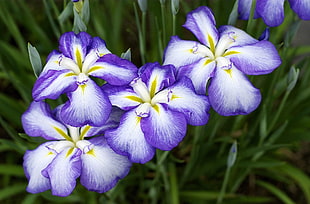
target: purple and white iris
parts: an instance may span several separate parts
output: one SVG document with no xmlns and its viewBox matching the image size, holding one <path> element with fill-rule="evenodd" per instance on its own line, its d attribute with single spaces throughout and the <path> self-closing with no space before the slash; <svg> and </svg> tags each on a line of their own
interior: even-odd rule
<svg viewBox="0 0 310 204">
<path fill-rule="evenodd" d="M 172 37 L 165 51 L 164 60 L 164 64 L 173 64 L 178 70 L 178 78 L 185 76 L 190 77 L 198 94 L 208 94 L 211 106 L 218 113 L 225 116 L 244 114 L 248 114 L 257 108 L 261 100 L 261 96 L 260 91 L 251 84 L 245 75 L 254 75 L 267 74 L 271 72 L 281 64 L 280 58 L 273 44 L 265 40 L 259 41 L 253 38 L 243 31 L 232 26 L 222 26 L 217 30 L 214 17 L 211 11 L 208 7 L 200 7 L 186 15 L 188 16 L 184 27 L 191 31 L 197 38 L 201 42 L 181 40 L 176 36 Z M 207 85 L 209 80 L 211 80 L 209 85 L 207 91 Z"/>
<path fill-rule="evenodd" d="M 264 20 L 265 24 L 271 27 L 279 26 L 283 22 L 284 18 L 284 1 L 286 0 L 257 0 L 256 2 L 256 6 L 254 12 L 254 18 L 260 18 L 260 17 Z M 292 10 L 298 15 L 300 19 L 306 20 L 310 20 L 310 1 L 308 0 L 288 0 L 289 3 Z M 251 7 L 253 0 L 239 0 L 238 5 L 239 18 L 244 20 L 248 20 L 250 15 Z"/>
<path fill-rule="evenodd" d="M 88 34 L 84 32 L 77 34 L 72 32 L 68 32 L 61 35 L 59 43 L 59 51 L 53 51 L 49 56 L 46 64 L 42 72 L 36 82 L 33 89 L 33 97 L 35 101 L 40 101 L 47 98 L 53 99 L 57 99 L 61 94 L 66 93 L 69 99 L 60 110 L 60 116 L 65 123 L 76 127 L 85 125 L 100 126 L 104 124 L 108 118 L 111 111 L 111 104 L 107 96 L 103 93 L 101 89 L 90 77 L 90 76 L 102 79 L 112 85 L 123 85 L 128 84 L 131 80 L 137 76 L 137 68 L 130 62 L 110 53 L 106 46 L 104 41 L 98 37 L 92 37 Z"/>
<path fill-rule="evenodd" d="M 102 88 L 108 93 L 111 104 L 126 111 L 121 118 L 119 127 L 113 129 L 107 130 L 105 134 L 108 143 L 114 151 L 120 154 L 128 156 L 132 162 L 141 163 L 145 163 L 153 158 L 156 148 L 163 150 L 170 150 L 178 145 L 182 140 L 186 134 L 187 124 L 194 125 L 203 125 L 207 123 L 209 116 L 209 102 L 206 96 L 196 94 L 191 81 L 186 77 L 176 80 L 175 75 L 175 67 L 171 65 L 162 66 L 157 63 L 147 63 L 139 69 L 139 77 L 135 78 L 129 86 L 115 87 L 107 85 Z"/>
<path fill-rule="evenodd" d="M 35 137 L 40 136 L 50 141 L 41 144 L 38 148 L 26 152 L 24 156 L 24 162 L 23 164 L 26 176 L 29 180 L 27 191 L 31 193 L 39 193 L 51 189 L 53 195 L 60 196 L 66 196 L 70 195 L 76 185 L 76 179 L 80 177 L 80 183 L 89 190 L 101 193 L 108 191 L 116 185 L 118 180 L 126 176 L 130 170 L 131 164 L 127 157 L 115 153 L 107 144 L 104 137 L 100 136 L 87 140 L 86 138 L 102 134 L 107 128 L 116 126 L 119 119 L 119 115 L 118 111 L 112 113 L 106 124 L 100 127 L 94 127 L 87 125 L 80 127 L 75 127 L 64 124 L 58 117 L 59 111 L 59 107 L 53 113 L 49 106 L 44 102 L 33 102 L 25 113 L 23 114 L 22 119 L 23 128 L 28 135 Z"/>
</svg>

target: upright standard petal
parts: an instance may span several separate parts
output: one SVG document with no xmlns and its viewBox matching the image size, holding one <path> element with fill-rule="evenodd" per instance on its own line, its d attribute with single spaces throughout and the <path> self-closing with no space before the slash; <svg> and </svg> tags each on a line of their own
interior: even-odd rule
<svg viewBox="0 0 310 204">
<path fill-rule="evenodd" d="M 205 125 L 210 117 L 208 112 L 210 108 L 209 100 L 208 100 L 207 96 L 201 95 L 197 95 L 194 90 L 191 80 L 185 77 L 179 81 L 169 88 L 172 93 L 171 99 L 168 104 L 169 109 L 177 111 L 184 114 L 187 120 L 190 125 Z"/>
<path fill-rule="evenodd" d="M 101 89 L 95 82 L 90 79 L 83 82 L 84 84 L 78 86 L 77 90 L 68 94 L 69 101 L 67 101 L 60 111 L 60 116 L 63 121 L 68 124 L 72 126 L 79 127 L 84 125 L 99 126 L 104 125 L 110 114 L 112 106 L 108 98 Z"/>
<path fill-rule="evenodd" d="M 156 104 L 155 107 L 151 108 L 149 117 L 143 118 L 141 121 L 141 128 L 145 135 L 145 139 L 146 139 L 148 143 L 157 148 L 163 150 L 170 150 L 177 146 L 183 139 L 186 133 L 187 123 L 186 119 L 183 113 L 178 113 L 180 112 L 173 111 L 161 104 Z"/>
<path fill-rule="evenodd" d="M 310 20 L 310 1 L 308 0 L 288 0 L 292 9 L 299 17 L 300 18 L 304 20 Z"/>
<path fill-rule="evenodd" d="M 239 47 L 233 47 L 227 50 L 227 53 L 231 52 L 232 53 L 237 53 L 235 54 L 225 56 L 230 59 L 239 70 L 248 75 L 255 75 L 266 74 L 270 73 L 275 69 L 281 64 L 281 60 L 279 55 L 275 47 L 271 42 L 263 40 L 253 44 Z"/>
<path fill-rule="evenodd" d="M 138 117 L 135 112 L 135 108 L 125 113 L 122 118 L 120 124 L 118 128 L 106 131 L 105 135 L 108 143 L 114 151 L 120 154 L 127 156 L 131 162 L 140 163 L 145 163 L 151 160 L 155 153 L 155 148 L 150 145 L 146 140 L 144 134 L 141 129 L 141 122 L 145 118 Z"/>
<path fill-rule="evenodd" d="M 259 90 L 254 87 L 242 72 L 241 72 L 232 65 L 232 68 L 227 70 L 223 69 L 216 69 L 215 75 L 210 84 L 208 89 L 209 99 L 211 105 L 214 110 L 221 115 L 226 116 L 237 115 L 241 115 L 248 114 L 256 109 L 260 103 L 261 97 Z"/>
<path fill-rule="evenodd" d="M 214 51 L 216 43 L 217 43 L 218 39 L 218 32 L 215 25 L 215 20 L 212 12 L 209 8 L 205 6 L 201 6 L 187 14 L 187 18 L 185 23 L 183 26 L 192 32 L 197 38 L 197 39 L 205 45 L 209 47 L 211 51 Z"/>
<path fill-rule="evenodd" d="M 32 95 L 35 101 L 39 101 L 43 100 L 47 98 L 52 99 L 57 99 L 61 94 L 74 91 L 77 87 L 76 82 L 76 77 L 71 70 L 66 69 L 64 70 L 50 70 L 44 73 L 42 73 L 35 83 L 32 91 Z"/>
<path fill-rule="evenodd" d="M 131 163 L 126 156 L 123 156 L 116 153 L 110 148 L 106 142 L 104 137 L 98 137 L 88 140 L 95 146 L 89 151 L 81 155 L 82 165 L 82 169 L 80 179 L 81 184 L 87 188 L 88 190 L 95 191 L 99 193 L 103 193 L 109 190 L 115 186 L 119 180 L 125 177 L 128 173 L 131 167 Z"/>
<path fill-rule="evenodd" d="M 46 168 L 51 161 L 55 158 L 56 154 L 55 154 L 49 150 L 46 146 L 51 145 L 52 145 L 56 142 L 47 142 L 40 145 L 40 146 L 33 150 L 27 151 L 26 152 L 23 158 L 23 166 L 25 173 L 26 176 L 29 181 L 28 185 L 26 190 L 31 193 L 39 193 L 47 190 L 51 188 L 50 181 L 48 178 L 44 177 L 41 173 L 42 170 Z"/>
<path fill-rule="evenodd" d="M 88 71 L 89 75 L 103 79 L 112 85 L 118 85 L 116 86 L 129 84 L 133 79 L 137 77 L 137 74 L 138 70 L 136 66 L 129 61 L 118 57 L 118 56 L 111 54 L 107 54 L 97 60 L 89 69 Z"/>
<path fill-rule="evenodd" d="M 22 124 L 26 134 L 30 136 L 36 137 L 40 136 L 48 140 L 54 140 L 52 139 L 58 140 L 65 139 L 64 136 L 68 134 L 65 126 L 53 118 L 50 108 L 45 102 L 32 102 L 29 107 L 26 111 L 22 116 L 21 121 L 22 119 Z"/>
<path fill-rule="evenodd" d="M 214 71 L 216 67 L 216 61 L 212 60 L 208 58 L 204 58 L 202 59 L 196 63 L 191 64 L 186 66 L 180 67 L 177 78 L 181 78 L 185 76 L 191 79 L 197 93 L 205 95 L 206 93 L 207 85 L 208 81 L 213 75 Z"/>
<path fill-rule="evenodd" d="M 155 63 L 148 63 L 141 67 L 139 71 L 140 71 L 142 80 L 146 85 L 148 89 L 151 98 L 159 91 L 163 89 L 164 88 L 169 86 L 175 82 L 175 67 L 172 65 L 166 65 L 162 66 L 157 62 Z"/>
<path fill-rule="evenodd" d="M 261 16 L 267 26 L 274 27 L 279 25 L 282 24 L 282 23 L 284 19 L 284 0 L 258 0 L 257 2 L 256 9 L 257 13 Z"/>
<path fill-rule="evenodd" d="M 164 56 L 164 60 L 163 65 L 172 64 L 178 69 L 181 65 L 182 66 L 194 63 L 198 61 L 206 56 L 206 53 L 199 51 L 203 49 L 204 45 L 194 41 L 187 41 L 179 39 L 177 36 L 172 36 L 170 41 L 168 45 L 165 50 Z"/>
<path fill-rule="evenodd" d="M 81 158 L 80 160 L 81 151 L 77 148 L 66 148 L 54 158 L 54 160 L 41 172 L 44 176 L 50 179 L 51 189 L 53 195 L 65 197 L 71 194 L 76 185 L 76 179 L 80 176 L 81 168 Z"/>
</svg>

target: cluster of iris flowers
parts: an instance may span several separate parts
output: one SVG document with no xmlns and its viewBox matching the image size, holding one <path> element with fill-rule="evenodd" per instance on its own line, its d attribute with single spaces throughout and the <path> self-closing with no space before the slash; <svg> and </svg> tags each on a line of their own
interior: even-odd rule
<svg viewBox="0 0 310 204">
<path fill-rule="evenodd" d="M 208 122 L 210 107 L 223 116 L 248 114 L 257 108 L 261 100 L 260 91 L 251 84 L 245 75 L 257 75 L 270 73 L 282 63 L 274 45 L 266 40 L 256 40 L 243 31 L 231 26 L 223 26 L 217 29 L 215 20 L 211 10 L 207 7 L 200 7 L 188 14 L 184 26 L 195 35 L 198 41 L 182 40 L 176 36 L 172 37 L 165 51 L 163 65 L 157 62 L 145 64 L 138 69 L 134 64 L 111 53 L 107 48 L 104 41 L 98 37 L 92 37 L 84 31 L 77 34 L 71 32 L 65 33 L 59 38 L 59 51 L 53 51 L 48 57 L 45 67 L 35 83 L 32 94 L 34 100 L 22 117 L 23 128 L 30 137 L 42 137 L 48 141 L 42 144 L 37 148 L 26 152 L 24 158 L 24 169 L 29 182 L 26 190 L 31 193 L 39 193 L 50 189 L 54 196 L 70 196 L 76 185 L 76 179 L 89 190 L 103 193 L 114 187 L 120 179 L 124 178 L 130 170 L 132 163 L 146 163 L 154 157 L 156 149 L 168 151 L 177 146 L 183 139 L 186 134 L 188 124 L 195 126 L 204 125 Z M 57 99 L 63 94 L 67 96 L 67 101 L 52 109 L 45 99 Z"/>
</svg>

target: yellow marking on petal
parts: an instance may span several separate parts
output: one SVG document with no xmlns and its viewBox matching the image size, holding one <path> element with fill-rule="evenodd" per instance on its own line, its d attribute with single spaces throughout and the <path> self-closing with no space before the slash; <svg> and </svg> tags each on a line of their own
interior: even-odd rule
<svg viewBox="0 0 310 204">
<path fill-rule="evenodd" d="M 142 117 L 136 117 L 136 125 L 140 124 Z"/>
<path fill-rule="evenodd" d="M 157 106 L 159 105 L 155 105 L 152 107 L 156 110 L 155 111 L 159 113 L 160 111 L 159 107 Z"/>
<path fill-rule="evenodd" d="M 66 77 L 75 76 L 76 74 L 71 72 L 64 75 L 64 77 Z"/>
<path fill-rule="evenodd" d="M 136 102 L 143 103 L 143 100 L 140 98 L 136 96 L 125 96 L 125 98 L 129 99 Z"/>
<path fill-rule="evenodd" d="M 100 58 L 101 57 L 107 54 L 102 53 L 99 53 Z"/>
<path fill-rule="evenodd" d="M 82 71 L 82 65 L 83 65 L 81 53 L 80 53 L 79 49 L 76 49 L 75 54 L 77 62 L 78 68 L 79 66 L 81 73 Z"/>
<path fill-rule="evenodd" d="M 241 53 L 237 51 L 227 51 L 229 52 L 225 52 L 222 56 L 224 57 L 230 55 L 237 54 Z"/>
<path fill-rule="evenodd" d="M 54 153 L 50 151 L 51 152 L 48 152 L 47 156 L 51 155 L 55 154 Z"/>
<path fill-rule="evenodd" d="M 58 132 L 56 133 L 58 133 L 67 140 L 70 141 L 72 141 L 72 138 L 65 133 L 64 131 L 59 128 L 55 126 L 52 127 Z"/>
<path fill-rule="evenodd" d="M 71 155 L 74 149 L 74 147 L 71 147 L 68 151 L 66 155 L 66 157 L 70 156 L 70 153 Z"/>
<path fill-rule="evenodd" d="M 171 101 L 178 98 L 182 98 L 176 95 L 174 93 L 171 97 L 170 101 L 171 99 Z"/>
<path fill-rule="evenodd" d="M 232 76 L 232 69 L 224 69 L 224 71 L 230 75 L 231 78 Z"/>
<path fill-rule="evenodd" d="M 212 62 L 214 60 L 210 59 L 207 59 L 204 64 L 204 66 L 205 66 Z"/>
<path fill-rule="evenodd" d="M 150 97 L 153 98 L 155 94 L 157 82 L 157 75 L 154 80 L 152 82 L 150 90 Z"/>
<path fill-rule="evenodd" d="M 96 155 L 94 149 L 89 150 L 86 154 L 88 154 L 92 156 L 96 157 Z"/>
<path fill-rule="evenodd" d="M 80 134 L 80 139 L 83 140 L 85 135 L 91 127 L 92 126 L 86 125 L 85 129 L 84 127 L 81 133 Z"/>
<path fill-rule="evenodd" d="M 211 52 L 214 53 L 215 53 L 215 45 L 213 40 L 211 36 L 208 34 L 208 40 L 210 47 Z"/>
<path fill-rule="evenodd" d="M 85 84 L 81 84 L 83 85 L 79 85 L 79 86 L 81 89 L 84 95 L 84 93 L 85 89 L 87 85 Z"/>
<path fill-rule="evenodd" d="M 88 73 L 102 69 L 104 69 L 104 67 L 102 66 L 94 66 L 90 68 L 88 72 Z"/>
<path fill-rule="evenodd" d="M 54 62 L 54 63 L 59 64 L 59 61 L 57 60 L 55 61 Z"/>
</svg>

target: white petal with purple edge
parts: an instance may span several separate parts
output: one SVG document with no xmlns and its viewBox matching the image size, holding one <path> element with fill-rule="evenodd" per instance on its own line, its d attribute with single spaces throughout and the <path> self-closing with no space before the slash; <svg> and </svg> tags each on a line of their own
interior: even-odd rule
<svg viewBox="0 0 310 204">
<path fill-rule="evenodd" d="M 181 67 L 178 74 L 178 78 L 183 78 L 181 77 L 185 76 L 191 79 L 197 93 L 205 95 L 206 93 L 206 88 L 208 80 L 213 76 L 213 74 L 216 64 L 216 62 L 207 58 L 203 58 L 199 62 L 187 66 Z"/>
<path fill-rule="evenodd" d="M 194 41 L 190 41 L 180 40 L 177 36 L 173 36 L 170 41 L 165 51 L 163 64 L 165 65 L 169 64 L 173 64 L 177 69 L 178 67 L 194 63 L 206 56 L 206 53 L 203 51 L 208 48 L 203 45 L 199 43 Z"/>
<path fill-rule="evenodd" d="M 66 139 L 62 136 L 67 135 L 67 130 L 65 126 L 59 122 L 55 120 L 52 116 L 51 111 L 48 105 L 44 102 L 32 102 L 29 107 L 26 111 L 22 116 L 21 121 L 22 119 L 22 124 L 26 134 L 30 136 L 35 137 L 40 136 L 48 140 L 53 140 L 53 139 L 57 140 Z"/>
<path fill-rule="evenodd" d="M 109 84 L 116 85 L 124 85 L 129 84 L 136 76 L 137 78 L 137 72 L 138 70 L 136 66 L 134 65 L 129 61 L 118 57 L 118 56 L 111 54 L 107 54 L 97 60 L 88 70 L 89 75 L 100 78 L 106 80 Z"/>
<path fill-rule="evenodd" d="M 242 46 L 255 43 L 259 41 L 248 34 L 244 31 L 233 26 L 227 25 L 224 26 L 221 26 L 219 29 L 220 35 L 220 39 L 223 38 L 228 37 L 232 39 L 232 42 L 225 48 L 228 49 L 231 47 L 238 46 Z"/>
<path fill-rule="evenodd" d="M 56 154 L 50 151 L 49 150 L 46 146 L 48 145 L 52 145 L 56 142 L 47 142 L 40 145 L 40 146 L 35 149 L 30 151 L 28 150 L 25 154 L 23 159 L 24 159 L 23 165 L 26 177 L 28 178 L 29 182 L 26 190 L 31 193 L 39 193 L 47 190 L 51 188 L 50 181 L 48 178 L 44 177 L 41 173 L 42 170 L 47 167 L 50 162 L 55 158 Z"/>
<path fill-rule="evenodd" d="M 83 84 L 78 86 L 77 90 L 67 95 L 69 99 L 62 108 L 60 112 L 61 119 L 66 123 L 70 125 L 75 127 L 84 125 L 99 126 L 104 125 L 110 114 L 112 106 L 108 98 L 105 94 L 95 82 L 88 78 Z"/>
<path fill-rule="evenodd" d="M 197 38 L 197 39 L 212 50 L 214 50 L 216 44 L 218 40 L 218 32 L 215 25 L 215 20 L 212 12 L 209 8 L 205 6 L 202 6 L 198 8 L 187 14 L 187 18 L 185 23 L 183 26 L 191 31 Z"/>
<path fill-rule="evenodd" d="M 103 55 L 111 53 L 107 48 L 106 45 L 105 41 L 103 40 L 99 37 L 93 37 L 91 45 L 91 49 L 97 50 L 95 51 L 98 53 L 99 57 L 102 57 Z"/>
<path fill-rule="evenodd" d="M 150 109 L 150 113 L 149 117 L 144 118 L 141 121 L 141 128 L 145 135 L 145 139 L 146 139 L 148 143 L 157 148 L 163 150 L 170 150 L 177 146 L 183 139 L 186 133 L 187 126 L 187 122 L 185 117 L 183 113 L 176 112 L 164 107 L 160 104 L 157 104 Z"/>
<path fill-rule="evenodd" d="M 194 92 L 194 88 L 189 78 L 182 78 L 182 80 L 181 80 L 174 85 L 168 88 L 172 90 L 172 94 L 171 99 L 168 104 L 168 105 L 171 110 L 174 110 L 183 113 L 186 117 L 187 120 L 190 125 L 202 125 L 206 124 L 209 118 L 209 114 L 208 112 L 210 108 L 210 105 L 207 96 L 202 95 L 198 95 Z"/>
<path fill-rule="evenodd" d="M 49 70 L 60 70 L 64 69 L 64 68 L 60 66 L 60 61 L 63 55 L 56 51 L 52 51 L 48 57 L 48 59 L 41 73 L 41 75 L 45 73 Z"/>
<path fill-rule="evenodd" d="M 126 156 L 123 156 L 116 153 L 109 147 L 105 141 L 104 137 L 98 137 L 90 140 L 91 144 L 95 140 L 99 141 L 94 146 L 91 150 L 86 153 L 81 155 L 82 165 L 82 172 L 80 178 L 81 184 L 91 191 L 95 191 L 99 193 L 103 193 L 109 190 L 115 186 L 119 180 L 127 175 L 131 167 L 131 163 Z"/>
<path fill-rule="evenodd" d="M 275 69 L 281 64 L 281 60 L 279 55 L 276 49 L 272 43 L 268 41 L 260 41 L 256 43 L 251 45 L 239 47 L 234 47 L 226 51 L 238 54 L 227 55 L 226 58 L 229 58 L 239 70 L 248 75 L 255 75 L 266 74 L 270 73 Z"/>
<path fill-rule="evenodd" d="M 54 158 L 54 159 L 42 172 L 43 175 L 50 179 L 51 186 L 51 190 L 53 195 L 65 197 L 71 194 L 76 185 L 76 179 L 80 176 L 81 172 L 81 161 L 80 157 L 81 153 L 81 150 L 74 148 L 66 148 Z"/>
<path fill-rule="evenodd" d="M 104 91 L 108 94 L 109 99 L 114 107 L 115 106 L 116 106 L 124 110 L 128 110 L 133 108 L 139 105 L 139 104 L 143 102 L 143 100 L 133 91 L 131 87 L 110 87 L 106 89 L 104 87 Z"/>
<path fill-rule="evenodd" d="M 283 22 L 284 18 L 284 0 L 261 0 L 257 1 L 256 9 L 257 13 L 261 16 L 266 24 L 267 25 L 272 27 L 280 25 Z"/>
<path fill-rule="evenodd" d="M 121 120 L 120 124 L 118 128 L 106 131 L 105 135 L 108 143 L 114 151 L 120 154 L 127 156 L 132 162 L 139 163 L 145 163 L 152 159 L 155 153 L 155 148 L 150 145 L 146 140 L 140 126 L 142 120 L 146 118 L 141 118 L 137 116 L 134 108 L 133 110 L 126 112 L 123 116 Z"/>
<path fill-rule="evenodd" d="M 76 75 L 70 70 L 59 70 L 61 71 L 54 70 L 50 70 L 45 73 L 40 75 L 40 76 L 35 83 L 32 91 L 32 95 L 34 99 L 34 100 L 39 101 L 47 98 L 52 99 L 57 99 L 61 94 L 73 91 L 77 88 L 76 81 Z"/>
<path fill-rule="evenodd" d="M 208 89 L 209 99 L 211 105 L 214 110 L 221 115 L 226 116 L 245 114 L 248 114 L 256 109 L 260 103 L 261 99 L 261 95 L 259 90 L 252 85 L 245 75 L 233 66 L 228 70 L 220 69 L 216 69 L 215 75 L 212 79 L 210 85 Z"/>
</svg>

